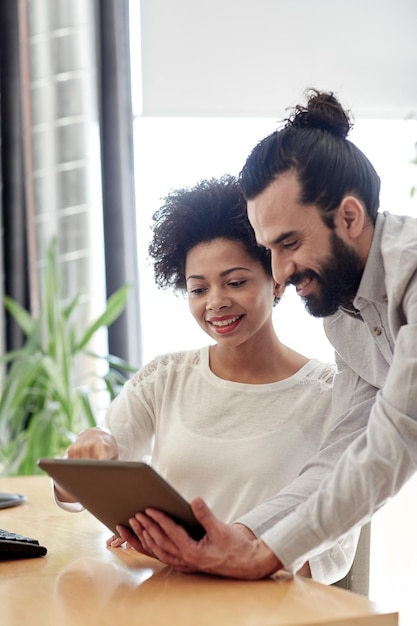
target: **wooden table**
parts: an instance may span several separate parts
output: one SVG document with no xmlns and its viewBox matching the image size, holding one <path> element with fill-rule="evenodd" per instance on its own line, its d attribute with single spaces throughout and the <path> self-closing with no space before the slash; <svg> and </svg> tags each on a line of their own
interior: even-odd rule
<svg viewBox="0 0 417 626">
<path fill-rule="evenodd" d="M 278 577 L 255 582 L 237 581 L 202 575 L 187 575 L 174 572 L 152 559 L 143 557 L 131 549 L 109 549 L 104 544 L 110 532 L 87 512 L 67 513 L 54 504 L 49 477 L 0 478 L 0 492 L 17 492 L 27 495 L 28 503 L 12 508 L 0 510 L 0 528 L 37 538 L 48 550 L 47 557 L 0 562 L 0 626 L 86 626 L 167 626 L 295 626 L 398 626 L 398 614 L 380 612 L 375 605 L 363 597 L 337 588 L 325 586 L 306 579 Z"/>
</svg>

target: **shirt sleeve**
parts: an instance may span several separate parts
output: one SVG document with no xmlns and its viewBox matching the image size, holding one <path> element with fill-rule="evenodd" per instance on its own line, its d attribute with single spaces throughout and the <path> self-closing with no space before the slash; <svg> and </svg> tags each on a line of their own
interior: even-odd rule
<svg viewBox="0 0 417 626">
<path fill-rule="evenodd" d="M 84 510 L 84 507 L 78 502 L 64 502 L 60 500 L 56 491 L 54 482 L 51 478 L 52 491 L 55 502 L 59 507 L 69 512 L 80 512 Z"/>
<path fill-rule="evenodd" d="M 312 578 L 316 581 L 326 584 L 331 584 L 341 580 L 349 572 L 355 556 L 360 534 L 360 529 L 355 529 L 334 543 L 331 547 L 315 556 L 312 556 L 309 560 L 309 564 Z"/>
<path fill-rule="evenodd" d="M 151 386 L 134 379 L 126 382 L 121 392 L 113 401 L 106 412 L 103 425 L 108 428 L 117 441 L 119 452 L 119 459 L 126 461 L 139 461 L 151 454 L 155 429 L 155 409 L 152 404 L 153 395 Z"/>
<path fill-rule="evenodd" d="M 296 571 L 308 559 L 326 549 L 340 536 L 352 527 L 362 525 L 391 497 L 395 495 L 417 469 L 417 379 L 417 323 L 403 325 L 397 334 L 393 360 L 384 386 L 376 395 L 370 414 L 368 427 L 344 452 L 333 471 L 326 477 L 318 490 L 289 515 L 263 533 L 262 538 L 290 571 Z"/>
</svg>

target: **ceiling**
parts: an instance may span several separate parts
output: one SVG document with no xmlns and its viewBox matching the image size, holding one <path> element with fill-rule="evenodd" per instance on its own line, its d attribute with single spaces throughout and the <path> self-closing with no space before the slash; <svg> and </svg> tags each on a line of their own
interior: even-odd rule
<svg viewBox="0 0 417 626">
<path fill-rule="evenodd" d="M 306 88 L 311 87 L 333 91 L 356 118 L 404 118 L 417 115 L 417 4 L 416 0 L 267 0 L 140 0 L 141 61 L 132 62 L 132 71 L 142 78 L 142 116 L 160 116 L 283 117 L 286 108 L 302 101 Z"/>
</svg>

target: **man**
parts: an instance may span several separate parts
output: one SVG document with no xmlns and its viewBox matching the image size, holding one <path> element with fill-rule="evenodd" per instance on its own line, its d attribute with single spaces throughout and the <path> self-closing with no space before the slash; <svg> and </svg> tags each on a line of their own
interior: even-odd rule
<svg viewBox="0 0 417 626">
<path fill-rule="evenodd" d="M 120 530 L 137 549 L 153 554 L 162 561 L 182 571 L 198 570 L 232 577 L 254 579 L 269 575 L 281 567 L 296 573 L 314 555 L 332 544 L 349 530 L 368 521 L 374 512 L 405 483 L 417 467 L 417 221 L 411 218 L 378 213 L 380 180 L 367 157 L 346 138 L 351 127 L 348 116 L 332 93 L 311 92 L 306 107 L 298 106 L 283 128 L 263 140 L 254 148 L 241 173 L 241 185 L 248 202 L 248 215 L 259 243 L 270 250 L 274 278 L 279 284 L 293 284 L 312 315 L 324 317 L 325 331 L 335 350 L 338 369 L 333 394 L 334 426 L 319 455 L 308 464 L 295 482 L 231 526 L 222 525 L 199 498 L 191 502 L 195 514 L 208 532 L 201 542 L 191 540 L 184 530 L 158 511 L 149 510 L 131 522 L 134 534 Z M 353 421 L 358 427 L 353 441 L 347 436 Z M 346 451 L 340 457 L 340 440 L 346 439 Z M 365 417 L 367 429 L 360 429 Z"/>
</svg>

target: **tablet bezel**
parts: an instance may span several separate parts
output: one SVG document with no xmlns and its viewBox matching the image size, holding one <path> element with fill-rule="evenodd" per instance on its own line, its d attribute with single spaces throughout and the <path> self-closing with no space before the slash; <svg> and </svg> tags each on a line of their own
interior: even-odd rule
<svg viewBox="0 0 417 626">
<path fill-rule="evenodd" d="M 118 535 L 116 525 L 123 525 L 129 528 L 129 518 L 149 507 L 161 510 L 183 526 L 194 540 L 201 539 L 205 533 L 204 529 L 195 518 L 188 502 L 150 466 L 143 462 L 136 462 L 112 460 L 72 459 L 40 458 L 37 465 L 47 473 L 90 512 L 114 533 Z"/>
</svg>

